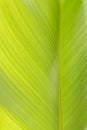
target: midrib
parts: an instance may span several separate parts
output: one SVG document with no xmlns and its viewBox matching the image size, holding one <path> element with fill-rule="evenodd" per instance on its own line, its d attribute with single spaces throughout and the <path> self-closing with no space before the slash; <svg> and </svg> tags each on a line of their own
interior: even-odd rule
<svg viewBox="0 0 87 130">
<path fill-rule="evenodd" d="M 58 36 L 59 34 L 58 41 L 59 41 L 58 44 L 59 44 L 58 47 L 58 64 L 59 62 L 58 71 L 58 86 L 59 90 L 58 88 L 59 93 L 58 91 L 59 99 L 59 130 L 63 130 L 63 126 L 62 117 L 62 5 L 61 0 L 59 0 L 59 32 Z"/>
</svg>

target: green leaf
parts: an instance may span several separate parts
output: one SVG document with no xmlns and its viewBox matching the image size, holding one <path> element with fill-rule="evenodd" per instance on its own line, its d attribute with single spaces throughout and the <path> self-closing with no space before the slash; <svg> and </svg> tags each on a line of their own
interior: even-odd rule
<svg viewBox="0 0 87 130">
<path fill-rule="evenodd" d="M 58 64 L 57 63 L 58 58 L 57 52 L 58 36 L 57 38 L 58 32 L 58 16 L 57 12 L 58 2 L 54 0 L 53 1 L 49 0 L 41 0 L 43 1 L 37 0 L 29 0 L 31 1 L 25 0 L 0 0 L 0 100 L 1 114 L 0 118 L 2 117 L 2 121 L 0 120 L 0 124 L 1 130 L 19 130 L 19 128 L 22 130 L 53 130 L 58 128 L 58 87 L 57 74 L 58 76 L 57 68 Z"/>
<path fill-rule="evenodd" d="M 59 56 L 60 66 L 59 70 L 61 70 L 59 74 L 60 74 L 61 78 L 60 77 L 61 81 L 59 85 L 59 90 L 61 98 L 60 99 L 61 104 L 60 111 L 61 109 L 60 120 L 60 130 L 86 130 L 87 128 L 87 0 L 74 0 L 72 1 L 68 0 L 64 0 L 60 2 L 60 14 L 61 12 L 60 21 L 60 39 Z"/>
<path fill-rule="evenodd" d="M 87 130 L 87 0 L 23 0 L 0 0 L 0 130 Z"/>
</svg>

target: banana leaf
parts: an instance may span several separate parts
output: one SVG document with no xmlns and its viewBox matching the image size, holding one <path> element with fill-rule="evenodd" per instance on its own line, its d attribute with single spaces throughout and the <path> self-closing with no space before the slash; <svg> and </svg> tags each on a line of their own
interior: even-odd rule
<svg viewBox="0 0 87 130">
<path fill-rule="evenodd" d="M 64 0 L 61 2 L 60 3 L 60 30 L 59 51 L 59 59 L 60 69 L 59 67 L 60 81 L 59 89 L 60 95 L 60 130 L 86 130 L 87 128 L 87 0 L 72 0 L 74 1 L 66 0 L 68 1 Z"/>
<path fill-rule="evenodd" d="M 87 128 L 87 65 L 86 61 L 87 57 L 87 7 L 87 0 L 66 0 L 4 0 L 0 0 L 0 130 L 86 130 Z"/>
</svg>

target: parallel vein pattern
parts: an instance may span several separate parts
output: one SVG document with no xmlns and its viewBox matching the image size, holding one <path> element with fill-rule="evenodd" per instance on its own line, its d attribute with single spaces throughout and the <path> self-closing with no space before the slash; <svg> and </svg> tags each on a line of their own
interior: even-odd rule
<svg viewBox="0 0 87 130">
<path fill-rule="evenodd" d="M 0 130 L 54 130 L 58 129 L 58 96 L 57 73 L 57 66 L 58 68 L 57 59 L 57 55 L 58 33 L 58 2 L 55 0 L 0 0 L 0 109 Z"/>
<path fill-rule="evenodd" d="M 0 0 L 0 130 L 87 130 L 87 0 L 23 0 Z"/>
<path fill-rule="evenodd" d="M 61 87 L 62 93 L 62 126 L 63 124 L 62 129 L 65 130 L 86 130 L 87 128 L 87 0 L 72 0 L 74 1 L 67 0 L 63 0 L 62 3 L 62 11 L 61 34 L 62 35 L 61 42 L 61 50 L 62 68 L 62 89 Z"/>
</svg>

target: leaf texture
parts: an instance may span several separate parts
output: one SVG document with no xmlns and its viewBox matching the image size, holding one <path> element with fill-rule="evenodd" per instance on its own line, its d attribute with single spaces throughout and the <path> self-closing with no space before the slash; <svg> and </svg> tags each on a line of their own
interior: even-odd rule
<svg viewBox="0 0 87 130">
<path fill-rule="evenodd" d="M 61 73 L 62 73 L 61 77 L 61 81 L 62 83 L 60 87 L 61 89 L 61 96 L 62 94 L 61 101 L 61 106 L 62 116 L 61 114 L 62 120 L 60 120 L 62 125 L 62 128 L 60 127 L 61 130 L 86 130 L 87 128 L 87 0 L 72 0 L 74 1 L 66 0 L 68 1 L 64 0 L 61 3 L 60 1 L 61 9 L 61 18 L 60 25 L 61 35 L 60 42 L 61 64 Z"/>
<path fill-rule="evenodd" d="M 0 130 L 87 130 L 87 0 L 23 0 L 0 0 Z"/>
<path fill-rule="evenodd" d="M 43 1 L 37 0 L 0 0 L 0 105 L 1 109 L 0 114 L 1 112 L 0 121 L 0 130 L 20 130 L 18 129 L 25 130 L 53 130 L 58 128 L 58 87 L 57 74 L 58 76 L 57 67 L 58 65 L 57 60 L 58 32 L 58 2 L 54 0 L 41 0 Z M 4 125 L 6 121 L 6 125 Z"/>
</svg>

